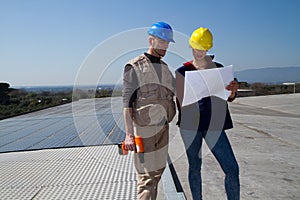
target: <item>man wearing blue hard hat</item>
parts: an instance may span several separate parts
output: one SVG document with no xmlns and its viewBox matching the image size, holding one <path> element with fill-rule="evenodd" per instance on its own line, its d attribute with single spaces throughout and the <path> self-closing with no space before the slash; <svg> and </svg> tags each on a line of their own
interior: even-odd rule
<svg viewBox="0 0 300 200">
<path fill-rule="evenodd" d="M 135 151 L 134 161 L 137 173 L 138 181 L 138 199 L 156 199 L 157 195 L 158 183 L 165 168 L 168 152 L 169 130 L 169 123 L 173 118 L 176 112 L 174 99 L 175 85 L 175 80 L 166 63 L 162 59 L 165 55 L 170 42 L 174 42 L 173 37 L 173 31 L 170 25 L 164 22 L 157 22 L 150 27 L 148 31 L 148 36 L 149 47 L 147 51 L 141 55 L 129 61 L 125 66 L 123 80 L 123 114 L 126 134 L 125 143 L 126 150 Z M 142 139 L 143 151 L 140 151 L 140 147 L 137 148 L 135 140 L 139 135 Z"/>
</svg>

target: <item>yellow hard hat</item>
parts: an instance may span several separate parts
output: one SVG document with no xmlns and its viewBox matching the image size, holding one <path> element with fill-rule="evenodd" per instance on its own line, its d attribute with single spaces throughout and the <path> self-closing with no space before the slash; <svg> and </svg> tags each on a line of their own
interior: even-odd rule
<svg viewBox="0 0 300 200">
<path fill-rule="evenodd" d="M 208 28 L 201 27 L 197 29 L 192 33 L 192 34 L 189 40 L 189 42 L 190 46 L 194 49 L 201 50 L 209 50 L 213 45 L 213 38 L 212 34 Z"/>
</svg>

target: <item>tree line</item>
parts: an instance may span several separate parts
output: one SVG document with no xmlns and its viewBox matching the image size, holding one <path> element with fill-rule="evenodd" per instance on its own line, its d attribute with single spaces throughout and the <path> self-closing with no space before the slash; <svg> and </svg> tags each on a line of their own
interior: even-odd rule
<svg viewBox="0 0 300 200">
<path fill-rule="evenodd" d="M 258 82 L 249 84 L 250 83 L 244 82 L 239 82 L 239 88 L 241 89 L 252 90 L 252 92 L 251 93 L 247 93 L 239 92 L 239 95 L 240 97 L 245 96 L 259 96 L 266 95 L 285 94 L 289 94 L 294 93 L 294 87 L 293 85 L 273 84 L 262 83 Z M 300 83 L 296 83 L 295 86 L 295 93 L 299 93 L 300 91 Z"/>
<path fill-rule="evenodd" d="M 71 102 L 72 92 L 61 92 L 57 93 L 47 92 L 42 92 L 38 93 L 34 92 L 28 92 L 23 89 L 18 89 L 10 88 L 10 83 L 0 83 L 0 119 L 6 118 L 12 116 L 30 112 L 38 110 Z"/>
</svg>

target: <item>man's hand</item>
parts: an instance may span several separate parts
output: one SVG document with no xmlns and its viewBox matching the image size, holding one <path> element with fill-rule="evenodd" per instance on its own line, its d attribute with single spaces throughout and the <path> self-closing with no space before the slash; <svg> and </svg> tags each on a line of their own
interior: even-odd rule
<svg viewBox="0 0 300 200">
<path fill-rule="evenodd" d="M 130 151 L 134 151 L 136 150 L 133 131 L 132 113 L 132 108 L 123 108 L 123 115 L 125 127 L 126 132 L 125 145 L 125 149 Z"/>
<path fill-rule="evenodd" d="M 136 151 L 135 141 L 134 140 L 134 136 L 132 135 L 126 134 L 125 142 L 125 146 L 126 150 L 132 151 Z"/>
</svg>

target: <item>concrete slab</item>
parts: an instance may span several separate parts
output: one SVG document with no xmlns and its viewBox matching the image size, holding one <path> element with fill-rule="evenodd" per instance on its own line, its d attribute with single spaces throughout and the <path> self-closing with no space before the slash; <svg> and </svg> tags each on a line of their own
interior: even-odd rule
<svg viewBox="0 0 300 200">
<path fill-rule="evenodd" d="M 299 133 L 300 125 L 300 94 L 290 94 L 286 95 L 280 95 L 238 98 L 235 102 L 229 104 L 235 127 L 227 132 L 240 167 L 241 195 L 241 199 L 260 199 L 265 200 L 300 199 L 300 137 Z M 224 187 L 224 175 L 215 159 L 204 144 L 202 173 L 203 183 L 203 199 L 226 199 Z M 187 170 L 188 166 L 183 144 L 177 129 L 172 126 L 172 136 L 170 150 L 170 156 L 187 199 L 192 199 L 187 178 Z"/>
</svg>

